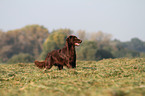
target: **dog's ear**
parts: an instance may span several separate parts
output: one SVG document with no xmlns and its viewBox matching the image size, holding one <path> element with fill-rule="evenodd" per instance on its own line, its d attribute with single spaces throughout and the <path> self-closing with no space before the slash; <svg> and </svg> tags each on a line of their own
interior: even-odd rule
<svg viewBox="0 0 145 96">
<path fill-rule="evenodd" d="M 70 43 L 71 36 L 68 36 L 66 40 L 66 43 Z"/>
<path fill-rule="evenodd" d="M 69 56 L 69 52 L 70 44 L 70 35 L 66 40 L 67 53 L 68 57 Z"/>
<path fill-rule="evenodd" d="M 67 38 L 66 41 L 67 43 L 69 40 L 69 38 Z"/>
<path fill-rule="evenodd" d="M 69 39 L 68 37 L 66 40 L 66 45 L 68 48 Z"/>
</svg>

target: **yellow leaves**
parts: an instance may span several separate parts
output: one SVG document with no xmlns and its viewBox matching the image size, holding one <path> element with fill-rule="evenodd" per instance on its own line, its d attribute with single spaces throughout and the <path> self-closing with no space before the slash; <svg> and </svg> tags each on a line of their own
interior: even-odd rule
<svg viewBox="0 0 145 96">
<path fill-rule="evenodd" d="M 58 30 L 58 32 L 56 31 L 51 33 L 47 38 L 44 43 L 44 41 L 43 48 L 45 49 L 43 51 L 46 51 L 49 52 L 52 51 L 52 48 L 49 48 L 49 45 L 50 47 L 55 46 L 54 48 L 59 49 L 59 48 L 62 48 L 65 45 L 65 41 L 67 37 L 67 34 L 64 32 L 62 30 L 60 31 Z M 51 50 L 50 50 L 51 49 Z M 53 49 L 54 50 L 54 49 Z M 48 51 L 49 50 L 49 51 Z"/>
</svg>

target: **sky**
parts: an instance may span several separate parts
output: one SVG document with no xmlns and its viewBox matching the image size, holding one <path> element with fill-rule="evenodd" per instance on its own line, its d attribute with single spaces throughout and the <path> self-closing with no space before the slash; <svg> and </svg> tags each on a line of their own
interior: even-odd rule
<svg viewBox="0 0 145 96">
<path fill-rule="evenodd" d="M 21 28 L 27 25 L 36 24 L 42 25 L 48 29 L 50 31 L 61 28 L 68 28 L 74 31 L 75 32 L 79 30 L 84 30 L 88 33 L 102 31 L 102 32 L 112 34 L 113 38 L 115 38 L 122 41 L 128 41 L 136 37 L 144 41 L 145 41 L 145 0 L 0 0 L 0 29 L 4 31 L 12 30 Z"/>
</svg>

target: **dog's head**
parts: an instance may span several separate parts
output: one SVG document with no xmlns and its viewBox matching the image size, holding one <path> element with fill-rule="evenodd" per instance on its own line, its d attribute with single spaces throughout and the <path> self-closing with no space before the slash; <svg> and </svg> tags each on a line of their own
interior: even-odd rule
<svg viewBox="0 0 145 96">
<path fill-rule="evenodd" d="M 66 40 L 67 43 L 72 45 L 79 46 L 79 42 L 80 43 L 83 41 L 79 39 L 75 36 L 74 35 L 70 35 Z"/>
</svg>

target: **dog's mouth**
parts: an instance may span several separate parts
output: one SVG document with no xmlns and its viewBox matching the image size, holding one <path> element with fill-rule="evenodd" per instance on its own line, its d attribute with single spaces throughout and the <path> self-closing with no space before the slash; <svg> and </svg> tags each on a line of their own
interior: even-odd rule
<svg viewBox="0 0 145 96">
<path fill-rule="evenodd" d="M 75 44 L 75 46 L 79 46 L 80 44 L 81 42 L 82 44 L 82 40 L 77 39 L 79 40 L 73 44 Z"/>
<path fill-rule="evenodd" d="M 77 46 L 81 45 L 79 43 L 75 43 L 76 47 Z"/>
<path fill-rule="evenodd" d="M 75 46 L 79 46 L 82 41 L 80 39 L 80 41 L 75 43 Z"/>
</svg>

